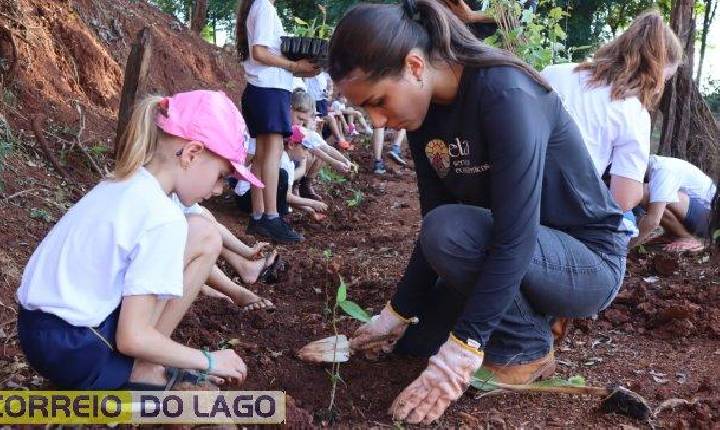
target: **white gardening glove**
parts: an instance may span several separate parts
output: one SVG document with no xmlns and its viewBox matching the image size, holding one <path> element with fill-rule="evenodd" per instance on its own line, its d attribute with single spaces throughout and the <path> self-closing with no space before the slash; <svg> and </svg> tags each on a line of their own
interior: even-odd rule
<svg viewBox="0 0 720 430">
<path fill-rule="evenodd" d="M 357 329 L 350 340 L 350 347 L 353 352 L 363 352 L 368 359 L 376 359 L 381 352 L 390 353 L 394 345 L 402 336 L 409 325 L 417 321 L 416 317 L 407 319 L 398 314 L 391 306 L 388 302 L 379 315 L 373 316 L 370 321 L 366 323 Z"/>
<path fill-rule="evenodd" d="M 472 348 L 452 335 L 441 347 L 438 352 L 429 359 L 429 364 L 420 376 L 407 387 L 401 393 L 394 401 L 389 411 L 394 420 L 405 421 L 412 424 L 422 423 L 427 425 L 440 417 L 451 403 L 459 398 L 469 386 L 472 377 L 476 370 L 481 367 L 483 360 L 483 355 L 482 351 Z"/>
</svg>

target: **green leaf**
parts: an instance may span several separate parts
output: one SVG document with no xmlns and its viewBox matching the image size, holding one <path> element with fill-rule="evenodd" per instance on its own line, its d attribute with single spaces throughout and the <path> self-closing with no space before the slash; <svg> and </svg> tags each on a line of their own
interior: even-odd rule
<svg viewBox="0 0 720 430">
<path fill-rule="evenodd" d="M 487 369 L 482 367 L 476 371 L 472 378 L 471 385 L 475 388 L 480 391 L 488 392 L 496 390 L 498 388 L 495 384 L 495 378 L 493 373 Z"/>
<path fill-rule="evenodd" d="M 713 236 L 713 240 L 718 240 L 720 237 L 720 229 L 718 229 L 714 231 Z"/>
<path fill-rule="evenodd" d="M 348 300 L 338 302 L 339 307 L 348 315 L 362 322 L 369 322 L 371 318 L 369 314 L 357 304 Z"/>
<path fill-rule="evenodd" d="M 586 386 L 586 381 L 584 377 L 580 375 L 576 375 L 566 380 L 561 378 L 552 378 L 545 380 L 535 382 L 530 385 L 536 386 L 549 387 L 570 387 L 574 386 L 578 387 L 582 387 Z"/>
<path fill-rule="evenodd" d="M 347 300 L 347 286 L 344 281 L 344 280 L 340 279 L 340 284 L 337 291 L 336 299 L 336 303 L 339 304 Z"/>
<path fill-rule="evenodd" d="M 303 25 L 307 25 L 307 22 L 296 16 L 295 17 L 294 15 L 293 20 L 296 24 Z"/>
</svg>

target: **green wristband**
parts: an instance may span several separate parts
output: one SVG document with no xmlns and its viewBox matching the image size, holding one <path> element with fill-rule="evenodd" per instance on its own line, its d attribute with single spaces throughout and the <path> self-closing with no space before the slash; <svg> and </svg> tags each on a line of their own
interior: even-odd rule
<svg viewBox="0 0 720 430">
<path fill-rule="evenodd" d="M 213 354 L 206 350 L 202 350 L 203 356 L 204 354 L 208 361 L 208 367 L 207 369 L 202 371 L 204 373 L 211 373 L 215 366 L 214 365 L 214 359 Z"/>
</svg>

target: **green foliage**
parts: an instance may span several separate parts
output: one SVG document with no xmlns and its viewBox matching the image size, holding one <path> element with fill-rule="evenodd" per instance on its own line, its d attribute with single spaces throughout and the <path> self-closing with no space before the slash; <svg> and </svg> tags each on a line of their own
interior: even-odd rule
<svg viewBox="0 0 720 430">
<path fill-rule="evenodd" d="M 4 184 L 2 177 L 5 167 L 5 161 L 7 157 L 14 149 L 17 143 L 16 139 L 10 127 L 5 118 L 0 115 L 0 193 L 4 188 Z"/>
<path fill-rule="evenodd" d="M 53 221 L 51 216 L 47 211 L 47 210 L 40 208 L 32 208 L 29 215 L 31 219 L 38 219 L 49 223 L 49 222 Z"/>
<path fill-rule="evenodd" d="M 328 183 L 339 184 L 345 183 L 347 180 L 346 178 L 340 175 L 328 166 L 323 166 L 320 170 L 318 174 L 319 179 L 324 182 Z"/>
<path fill-rule="evenodd" d="M 357 304 L 347 299 L 347 286 L 342 277 L 336 295 L 336 306 L 341 308 L 346 314 L 362 322 L 368 322 L 371 318 L 369 314 Z"/>
<path fill-rule="evenodd" d="M 329 249 L 325 249 L 322 254 L 325 259 L 325 260 L 329 260 L 333 257 L 333 253 L 331 249 L 327 248 Z"/>
<path fill-rule="evenodd" d="M 480 391 L 489 392 L 501 389 L 496 383 L 494 375 L 490 370 L 482 367 L 476 371 L 470 385 Z M 532 383 L 531 386 L 552 387 L 582 387 L 586 386 L 586 381 L 584 377 L 580 375 L 575 375 L 566 380 L 561 378 L 552 378 Z"/>
<path fill-rule="evenodd" d="M 720 116 L 720 80 L 711 80 L 708 84 L 709 91 L 705 94 L 704 98 L 709 107 L 713 113 Z"/>
<path fill-rule="evenodd" d="M 364 193 L 360 191 L 356 190 L 353 190 L 353 196 L 349 199 L 346 200 L 347 206 L 350 207 L 356 207 L 360 205 L 364 199 Z"/>
<path fill-rule="evenodd" d="M 508 29 L 499 28 L 496 34 L 485 39 L 487 44 L 512 51 L 522 59 L 538 70 L 540 70 L 553 63 L 570 61 L 572 51 L 579 48 L 568 48 L 565 43 L 567 35 L 560 23 L 571 14 L 559 7 L 552 7 L 543 14 L 537 13 L 524 9 L 517 0 L 495 0 L 490 3 L 488 13 L 495 17 L 496 21 L 501 22 L 504 15 L 510 21 L 515 21 L 520 24 L 514 28 Z M 540 4 L 550 3 L 546 0 Z"/>
</svg>

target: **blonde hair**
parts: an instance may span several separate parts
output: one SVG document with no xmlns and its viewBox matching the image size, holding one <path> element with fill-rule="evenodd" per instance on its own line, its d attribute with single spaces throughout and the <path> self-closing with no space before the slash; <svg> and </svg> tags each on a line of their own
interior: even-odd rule
<svg viewBox="0 0 720 430">
<path fill-rule="evenodd" d="M 645 109 L 652 110 L 661 98 L 665 83 L 664 68 L 683 62 L 683 47 L 672 29 L 663 21 L 663 17 L 658 11 L 650 10 L 636 17 L 628 29 L 621 35 L 609 43 L 601 47 L 594 55 L 592 61 L 584 62 L 576 67 L 576 71 L 588 71 L 590 75 L 589 86 L 594 88 L 606 85 L 611 86 L 611 100 L 622 100 L 636 95 Z"/>
<path fill-rule="evenodd" d="M 113 180 L 123 180 L 131 176 L 140 168 L 152 160 L 158 146 L 158 141 L 163 133 L 156 124 L 155 120 L 158 112 L 158 105 L 165 98 L 157 95 L 150 95 L 141 100 L 134 108 L 130 121 L 118 142 L 117 157 L 114 169 L 110 176 Z"/>
<path fill-rule="evenodd" d="M 294 91 L 291 97 L 291 109 L 299 112 L 312 114 L 315 113 L 315 101 L 313 97 L 308 93 L 301 89 L 299 89 Z"/>
</svg>

